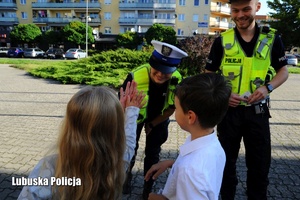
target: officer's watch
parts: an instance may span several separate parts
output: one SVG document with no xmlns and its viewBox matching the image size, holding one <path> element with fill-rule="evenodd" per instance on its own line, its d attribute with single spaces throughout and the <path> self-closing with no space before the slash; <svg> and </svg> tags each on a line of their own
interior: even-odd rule
<svg viewBox="0 0 300 200">
<path fill-rule="evenodd" d="M 270 84 L 266 84 L 266 87 L 268 91 L 268 93 L 271 93 L 273 90 L 273 86 Z"/>
</svg>

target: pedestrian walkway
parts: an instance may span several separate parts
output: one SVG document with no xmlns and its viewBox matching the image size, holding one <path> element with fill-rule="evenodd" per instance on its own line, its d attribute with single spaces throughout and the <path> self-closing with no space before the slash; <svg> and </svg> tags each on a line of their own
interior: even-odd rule
<svg viewBox="0 0 300 200">
<path fill-rule="evenodd" d="M 63 85 L 55 81 L 47 80 L 33 77 L 29 75 L 24 71 L 12 68 L 7 65 L 0 65 L 0 142 L 0 200 L 8 200 L 17 198 L 23 186 L 16 186 L 12 185 L 12 177 L 27 177 L 29 173 L 39 160 L 54 147 L 57 137 L 60 124 L 65 112 L 66 105 L 72 95 L 82 87 L 81 85 Z M 283 86 L 272 93 L 271 113 L 272 151 L 272 165 L 270 171 L 269 199 L 281 199 L 291 200 L 300 199 L 300 75 L 295 75 L 291 74 L 288 80 Z M 179 128 L 172 115 L 168 140 L 162 147 L 161 158 L 175 159 L 178 154 L 178 148 L 185 140 L 187 134 Z M 131 200 L 140 199 L 143 183 L 143 152 L 145 136 L 143 133 L 140 140 L 140 146 L 136 163 L 133 169 L 134 175 L 132 183 L 133 189 L 131 194 L 122 198 Z M 237 199 L 240 200 L 246 199 L 245 191 L 246 187 L 246 170 L 244 160 L 244 151 L 242 147 L 238 162 L 238 167 L 239 184 L 237 190 Z M 164 186 L 168 172 L 166 172 L 158 178 L 153 190 L 157 191 Z"/>
</svg>

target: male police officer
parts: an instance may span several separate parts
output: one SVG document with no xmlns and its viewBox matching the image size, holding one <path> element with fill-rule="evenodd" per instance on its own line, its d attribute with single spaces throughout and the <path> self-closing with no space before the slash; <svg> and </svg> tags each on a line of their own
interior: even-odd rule
<svg viewBox="0 0 300 200">
<path fill-rule="evenodd" d="M 274 29 L 267 27 L 259 27 L 255 22 L 255 15 L 262 5 L 256 0 L 231 0 L 231 16 L 237 27 L 220 34 L 222 35 L 214 41 L 207 63 L 206 72 L 215 72 L 219 71 L 232 82 L 232 94 L 230 99 L 228 112 L 221 123 L 217 127 L 219 139 L 226 154 L 226 162 L 221 190 L 221 194 L 222 200 L 233 200 L 235 195 L 237 182 L 236 169 L 236 163 L 239 151 L 241 139 L 243 138 L 246 152 L 247 180 L 247 194 L 249 199 L 267 199 L 268 174 L 271 160 L 271 147 L 269 121 L 270 116 L 268 106 L 268 97 L 271 92 L 287 80 L 288 74 L 283 44 L 280 37 L 276 35 Z M 271 65 L 275 69 L 276 75 L 272 78 L 272 74 L 267 74 Z M 265 79 L 269 76 L 269 80 Z"/>
<path fill-rule="evenodd" d="M 182 58 L 187 56 L 187 53 L 172 45 L 154 40 L 150 43 L 152 43 L 155 49 L 152 54 L 149 60 L 149 64 L 142 65 L 130 73 L 127 77 L 122 87 L 125 89 L 125 87 L 128 81 L 135 80 L 138 86 L 137 89 L 144 92 L 146 95 L 145 99 L 147 102 L 145 106 L 140 109 L 137 128 L 137 139 L 135 152 L 137 152 L 138 148 L 138 143 L 142 129 L 145 127 L 146 138 L 146 142 L 144 164 L 144 175 L 151 167 L 151 166 L 159 161 L 159 154 L 161 150 L 161 145 L 167 140 L 168 134 L 169 117 L 172 115 L 175 109 L 174 104 L 174 90 L 176 86 L 182 79 L 181 74 L 177 71 L 177 67 L 180 63 Z M 131 189 L 131 178 L 132 176 L 131 171 L 135 162 L 136 153 L 132 160 L 131 165 L 127 173 L 127 177 L 124 186 L 123 193 L 129 193 Z M 148 195 L 151 191 L 153 183 L 152 179 L 144 183 L 143 199 L 148 199 Z"/>
</svg>

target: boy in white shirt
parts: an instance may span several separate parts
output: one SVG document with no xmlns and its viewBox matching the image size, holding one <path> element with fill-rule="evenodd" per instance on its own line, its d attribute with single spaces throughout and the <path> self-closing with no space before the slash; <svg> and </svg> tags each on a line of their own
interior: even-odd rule
<svg viewBox="0 0 300 200">
<path fill-rule="evenodd" d="M 175 117 L 177 122 L 182 129 L 190 133 L 185 142 L 180 148 L 180 153 L 176 161 L 172 160 L 168 160 L 162 161 L 152 166 L 145 176 L 147 182 L 150 178 L 155 179 L 169 167 L 172 167 L 162 194 L 158 194 L 150 193 L 148 200 L 161 199 L 176 199 L 180 200 L 185 199 L 204 199 L 217 200 L 219 195 L 222 180 L 226 157 L 223 149 L 218 140 L 216 132 L 214 128 L 221 120 L 227 111 L 229 98 L 231 93 L 231 85 L 221 75 L 209 73 L 196 75 L 185 79 L 177 86 L 175 96 Z"/>
</svg>

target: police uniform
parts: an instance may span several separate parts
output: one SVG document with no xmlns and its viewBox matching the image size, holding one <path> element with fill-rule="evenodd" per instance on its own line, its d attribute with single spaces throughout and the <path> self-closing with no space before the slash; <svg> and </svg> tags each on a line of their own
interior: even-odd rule
<svg viewBox="0 0 300 200">
<path fill-rule="evenodd" d="M 155 49 L 152 54 L 149 60 L 149 63 L 141 66 L 129 73 L 122 86 L 125 90 L 128 81 L 136 80 L 137 84 L 137 89 L 144 92 L 147 96 L 145 98 L 147 102 L 145 106 L 140 109 L 140 114 L 138 119 L 135 155 L 131 162 L 131 166 L 127 174 L 127 179 L 125 182 L 123 189 L 123 193 L 129 193 L 131 189 L 131 169 L 133 168 L 135 161 L 135 157 L 139 146 L 138 142 L 143 128 L 146 124 L 150 124 L 157 117 L 163 114 L 166 109 L 171 108 L 175 109 L 174 102 L 174 92 L 176 85 L 180 82 L 182 78 L 180 74 L 177 70 L 177 67 L 180 63 L 182 58 L 188 56 L 185 52 L 172 45 L 157 41 L 151 41 Z M 146 140 L 144 164 L 144 176 L 151 166 L 159 161 L 159 154 L 161 150 L 161 145 L 168 139 L 168 131 L 169 119 L 166 120 L 157 125 L 152 128 L 151 132 L 147 135 Z M 150 77 L 150 71 L 152 67 L 164 74 L 172 74 L 172 77 L 167 81 L 161 84 L 155 83 Z M 152 179 L 144 183 L 143 199 L 147 199 L 148 195 L 151 191 L 153 183 Z"/>
<path fill-rule="evenodd" d="M 247 105 L 242 102 L 238 107 L 229 107 L 228 111 L 222 122 L 218 124 L 217 128 L 219 140 L 226 154 L 226 162 L 221 190 L 222 199 L 234 199 L 236 188 L 238 182 L 236 174 L 236 163 L 239 152 L 241 139 L 243 138 L 246 151 L 247 181 L 247 193 L 249 199 L 263 199 L 267 196 L 268 176 L 271 159 L 271 147 L 269 121 L 270 115 L 267 100 L 251 105 Z M 273 34 L 274 30 L 267 27 L 259 27 L 256 23 L 254 38 L 249 42 L 244 41 L 236 28 L 230 30 L 234 38 L 235 45 L 238 45 L 241 50 L 237 55 L 245 54 L 243 57 L 233 56 L 230 58 L 229 54 L 235 54 L 236 49 L 234 49 L 228 40 L 232 36 L 227 36 L 228 32 L 215 39 L 207 62 L 206 69 L 210 71 L 219 72 L 229 79 L 230 79 L 233 86 L 233 93 L 243 95 L 247 90 L 251 93 L 257 88 L 267 83 L 266 77 L 268 69 L 267 68 L 271 65 L 276 71 L 287 64 L 285 59 L 284 48 L 280 36 Z M 248 80 L 243 84 L 239 82 L 246 74 Z M 246 67 L 248 60 L 253 63 Z M 263 68 L 264 68 L 264 73 L 257 72 Z M 243 72 L 248 70 L 252 70 L 255 72 Z M 261 62 L 259 59 L 266 60 Z M 251 73 L 256 75 L 252 77 Z M 259 80 L 254 84 L 255 80 Z"/>
</svg>

